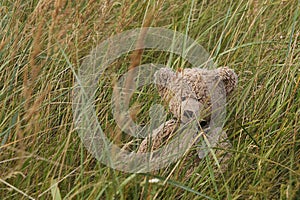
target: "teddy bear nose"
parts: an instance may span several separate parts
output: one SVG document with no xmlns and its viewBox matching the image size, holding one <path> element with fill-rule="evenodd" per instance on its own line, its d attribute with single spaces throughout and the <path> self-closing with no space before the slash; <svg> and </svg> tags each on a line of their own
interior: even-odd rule
<svg viewBox="0 0 300 200">
<path fill-rule="evenodd" d="M 186 117 L 189 119 L 193 117 L 194 113 L 194 112 L 189 110 L 185 110 L 183 114 L 185 118 Z"/>
</svg>

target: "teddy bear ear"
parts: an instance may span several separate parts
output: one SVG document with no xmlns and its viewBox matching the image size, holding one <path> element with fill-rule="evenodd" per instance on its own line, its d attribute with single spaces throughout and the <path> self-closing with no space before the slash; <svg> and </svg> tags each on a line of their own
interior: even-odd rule
<svg viewBox="0 0 300 200">
<path fill-rule="evenodd" d="M 159 85 L 164 86 L 168 84 L 166 83 L 170 83 L 172 79 L 176 76 L 176 73 L 170 68 L 163 68 L 159 69 L 159 70 L 155 72 L 154 77 L 154 82 Z"/>
<path fill-rule="evenodd" d="M 238 77 L 234 70 L 227 67 L 220 67 L 222 68 L 218 68 L 218 74 L 221 79 L 223 82 L 227 95 L 231 93 L 236 87 L 238 82 Z"/>
</svg>

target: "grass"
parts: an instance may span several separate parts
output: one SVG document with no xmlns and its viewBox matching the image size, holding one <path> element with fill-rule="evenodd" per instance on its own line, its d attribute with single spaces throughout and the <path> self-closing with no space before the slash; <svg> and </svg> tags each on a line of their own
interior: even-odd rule
<svg viewBox="0 0 300 200">
<path fill-rule="evenodd" d="M 300 199 L 300 109 L 300 70 L 300 2 L 295 0 L 290 1 L 280 0 L 248 0 L 200 1 L 188 0 L 183 2 L 172 0 L 146 1 L 128 0 L 116 1 L 94 0 L 87 1 L 45 0 L 21 0 L 11 1 L 5 0 L 0 2 L 0 187 L 0 199 L 188 199 Z M 73 72 L 78 70 L 85 56 L 95 47 L 110 36 L 141 26 L 162 27 L 188 34 L 208 50 L 216 63 L 220 66 L 225 65 L 234 69 L 240 78 L 238 88 L 228 101 L 226 122 L 225 127 L 233 145 L 231 163 L 223 178 L 219 179 L 213 176 L 212 169 L 213 160 L 203 160 L 192 176 L 187 179 L 183 175 L 192 163 L 191 159 L 186 165 L 180 161 L 156 172 L 143 174 L 130 174 L 111 169 L 100 163 L 87 152 L 79 138 L 73 124 L 72 101 L 72 88 L 75 80 Z M 120 145 L 135 139 L 122 134 L 116 126 L 111 113 L 110 104 L 114 77 L 120 77 L 130 66 L 130 56 L 125 55 L 111 66 L 99 83 L 99 97 L 96 101 L 97 113 L 104 131 L 110 134 L 112 139 Z M 154 88 L 147 87 L 135 95 L 134 102 L 135 108 L 133 113 L 139 123 L 147 123 L 149 107 L 160 100 Z M 169 63 L 174 68 L 184 66 L 184 61 L 163 52 L 145 51 L 142 57 L 142 64 L 151 62 L 165 64 Z M 148 183 L 153 178 L 158 178 L 159 183 Z"/>
</svg>

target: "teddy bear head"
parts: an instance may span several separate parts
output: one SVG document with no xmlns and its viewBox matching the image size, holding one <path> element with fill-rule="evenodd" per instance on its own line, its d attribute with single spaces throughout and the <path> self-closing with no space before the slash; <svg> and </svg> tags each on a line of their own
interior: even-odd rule
<svg viewBox="0 0 300 200">
<path fill-rule="evenodd" d="M 189 68 L 185 69 L 180 72 L 176 72 L 169 68 L 160 68 L 154 75 L 158 91 L 163 100 L 169 104 L 169 108 L 174 117 L 180 119 L 184 124 L 193 117 L 198 118 L 202 110 L 206 110 L 205 113 L 211 106 L 211 98 L 210 100 L 211 93 L 214 89 L 223 95 L 229 95 L 236 88 L 238 80 L 237 76 L 233 70 L 227 67 L 223 67 L 211 70 L 199 68 Z M 209 113 L 206 113 L 203 120 L 209 120 Z"/>
</svg>

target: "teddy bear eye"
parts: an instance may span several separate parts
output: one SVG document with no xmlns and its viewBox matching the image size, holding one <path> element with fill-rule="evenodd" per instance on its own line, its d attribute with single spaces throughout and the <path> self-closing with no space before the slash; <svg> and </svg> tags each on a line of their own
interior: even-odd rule
<svg viewBox="0 0 300 200">
<path fill-rule="evenodd" d="M 203 127 L 207 126 L 207 121 L 202 120 L 201 122 L 200 120 L 200 126 Z"/>
</svg>

